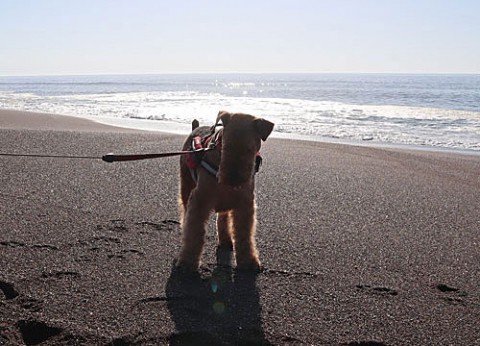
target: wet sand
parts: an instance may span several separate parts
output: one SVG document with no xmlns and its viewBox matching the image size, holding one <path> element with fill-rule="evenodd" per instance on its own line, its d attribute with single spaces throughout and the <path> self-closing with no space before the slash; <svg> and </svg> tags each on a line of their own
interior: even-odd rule
<svg viewBox="0 0 480 346">
<path fill-rule="evenodd" d="M 258 246 L 265 271 L 255 276 L 224 269 L 216 266 L 214 226 L 211 222 L 199 277 L 187 277 L 172 270 L 172 263 L 179 250 L 179 227 L 177 210 L 178 158 L 107 164 L 98 159 L 70 159 L 0 156 L 0 344 L 85 345 L 189 345 L 193 344 L 354 345 L 480 345 L 479 323 L 480 317 L 480 156 L 435 152 L 372 148 L 289 140 L 269 139 L 261 150 L 265 161 L 257 178 Z M 76 118 L 5 111 L 0 111 L 0 153 L 68 155 L 100 157 L 107 153 L 147 153 L 179 150 L 184 137 L 116 128 Z"/>
</svg>

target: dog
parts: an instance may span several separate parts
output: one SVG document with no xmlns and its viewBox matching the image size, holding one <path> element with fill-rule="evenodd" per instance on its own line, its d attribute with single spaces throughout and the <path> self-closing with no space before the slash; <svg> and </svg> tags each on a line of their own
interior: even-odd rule
<svg viewBox="0 0 480 346">
<path fill-rule="evenodd" d="M 179 206 L 182 234 L 182 248 L 176 264 L 179 267 L 195 271 L 199 266 L 205 240 L 206 224 L 212 211 L 218 213 L 216 222 L 218 239 L 217 256 L 219 251 L 234 251 L 237 269 L 260 271 L 260 262 L 255 241 L 256 224 L 255 173 L 258 169 L 261 161 L 259 154 L 261 142 L 266 140 L 272 132 L 274 126 L 272 122 L 246 114 L 220 111 L 213 127 L 201 126 L 195 119 L 192 123 L 192 132 L 187 138 L 183 146 L 183 151 L 190 151 L 189 155 L 180 157 L 180 166 Z M 215 130 L 220 121 L 224 126 L 219 130 Z"/>
</svg>

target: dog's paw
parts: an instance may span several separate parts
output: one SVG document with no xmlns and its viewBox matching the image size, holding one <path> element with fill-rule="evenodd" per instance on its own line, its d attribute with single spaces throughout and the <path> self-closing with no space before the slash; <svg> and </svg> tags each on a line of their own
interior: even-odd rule
<svg viewBox="0 0 480 346">
<path fill-rule="evenodd" d="M 233 248 L 231 247 L 218 246 L 216 251 L 216 255 L 217 265 L 227 267 L 232 267 L 234 254 L 233 252 Z"/>
<path fill-rule="evenodd" d="M 258 259 L 256 259 L 251 261 L 245 262 L 241 262 L 237 263 L 237 268 L 236 266 L 237 271 L 246 272 L 256 273 L 260 273 L 262 271 L 262 267 Z"/>
<path fill-rule="evenodd" d="M 173 263 L 174 268 L 179 272 L 190 273 L 195 273 L 197 272 L 199 267 L 199 263 L 194 263 L 190 262 L 180 259 L 175 259 Z"/>
</svg>

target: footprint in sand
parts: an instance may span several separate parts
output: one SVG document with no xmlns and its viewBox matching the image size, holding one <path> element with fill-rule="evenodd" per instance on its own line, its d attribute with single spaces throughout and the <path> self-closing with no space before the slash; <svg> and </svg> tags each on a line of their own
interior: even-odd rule
<svg viewBox="0 0 480 346">
<path fill-rule="evenodd" d="M 2 241 L 1 240 L 0 245 L 8 247 L 16 248 L 17 247 L 22 247 L 26 246 L 26 244 L 22 242 L 16 241 Z"/>
<path fill-rule="evenodd" d="M 58 250 L 60 249 L 56 246 L 48 244 L 35 244 L 30 247 L 38 249 L 54 250 Z"/>
<path fill-rule="evenodd" d="M 22 247 L 30 247 L 36 249 L 59 250 L 57 249 L 60 249 L 56 246 L 48 244 L 34 244 L 30 246 L 28 244 L 18 241 L 2 241 L 1 240 L 0 245 L 13 248 Z"/>
<path fill-rule="evenodd" d="M 118 244 L 122 242 L 121 239 L 117 238 L 118 237 L 100 236 L 94 236 L 93 239 L 95 242 L 99 242 L 114 243 Z"/>
<path fill-rule="evenodd" d="M 41 310 L 43 306 L 43 301 L 33 298 L 25 296 L 21 294 L 15 289 L 14 285 L 8 282 L 0 280 L 0 291 L 3 291 L 6 300 L 13 300 L 24 309 L 34 312 L 37 312 Z"/>
<path fill-rule="evenodd" d="M 51 326 L 44 322 L 33 318 L 31 317 L 21 319 L 16 322 L 10 321 L 0 321 L 0 345 L 6 344 L 19 345 L 23 344 L 28 345 L 37 345 L 46 342 L 53 345 L 62 344 L 74 345 L 81 344 L 100 344 L 96 342 L 87 343 L 87 339 L 81 336 L 68 333 L 62 328 Z M 6 300 L 10 300 L 12 304 L 17 304 L 22 308 L 31 312 L 38 312 L 42 310 L 43 306 L 43 301 L 26 296 L 18 292 L 12 283 L 0 279 L 0 290 L 4 295 Z M 52 277 L 57 278 L 62 278 L 71 276 L 76 277 L 81 275 L 75 272 L 59 271 L 58 272 L 44 273 L 41 277 L 48 278 Z"/>
<path fill-rule="evenodd" d="M 116 219 L 114 220 L 110 220 L 110 223 L 108 227 L 107 228 L 112 231 L 119 232 L 127 232 L 128 230 L 128 229 L 125 223 L 125 220 L 121 219 Z"/>
<path fill-rule="evenodd" d="M 116 219 L 112 220 L 109 220 L 107 224 L 98 224 L 95 228 L 99 231 L 111 231 L 115 232 L 120 233 L 128 232 L 128 228 L 126 225 L 125 220 L 121 219 Z"/>
<path fill-rule="evenodd" d="M 399 294 L 396 290 L 385 287 L 373 287 L 369 285 L 356 285 L 356 288 L 361 291 L 371 294 L 378 295 L 386 297 L 391 296 L 395 296 Z"/>
<path fill-rule="evenodd" d="M 52 272 L 46 272 L 42 273 L 41 277 L 47 279 L 47 278 L 62 279 L 71 277 L 72 278 L 77 278 L 81 276 L 81 274 L 77 272 L 71 271 L 56 271 Z"/>
<path fill-rule="evenodd" d="M 387 346 L 387 345 L 381 342 L 371 341 L 354 341 L 344 345 L 349 346 Z"/>
<path fill-rule="evenodd" d="M 33 298 L 25 296 L 21 296 L 17 298 L 17 303 L 24 309 L 33 312 L 38 312 L 42 310 L 43 306 L 43 302 L 44 301 Z"/>
<path fill-rule="evenodd" d="M 440 298 L 452 304 L 461 304 L 461 305 L 465 304 L 465 300 L 462 298 L 467 296 L 466 292 L 454 287 L 446 285 L 447 284 L 439 284 L 434 287 L 441 292 L 443 293 L 440 297 Z"/>
<path fill-rule="evenodd" d="M 59 335 L 63 331 L 61 328 L 51 327 L 43 322 L 32 320 L 20 320 L 17 324 L 21 334 L 22 338 L 26 345 L 36 345 L 42 343 L 55 336 Z"/>
<path fill-rule="evenodd" d="M 174 220 L 170 219 L 166 219 L 158 222 L 146 221 L 137 222 L 136 225 L 140 225 L 146 227 L 152 228 L 159 231 L 165 231 L 163 230 L 171 231 L 175 229 L 180 225 L 179 221 Z"/>
<path fill-rule="evenodd" d="M 19 294 L 15 289 L 13 284 L 10 283 L 2 280 L 0 280 L 0 291 L 3 291 L 4 297 L 5 295 L 6 300 L 10 300 L 16 298 Z"/>
</svg>

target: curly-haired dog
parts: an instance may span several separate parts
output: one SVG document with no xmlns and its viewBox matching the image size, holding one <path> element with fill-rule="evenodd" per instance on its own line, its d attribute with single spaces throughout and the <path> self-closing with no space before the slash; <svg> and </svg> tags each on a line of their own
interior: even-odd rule
<svg viewBox="0 0 480 346">
<path fill-rule="evenodd" d="M 206 223 L 213 209 L 217 214 L 218 248 L 223 249 L 234 250 L 238 269 L 259 270 L 260 264 L 255 242 L 256 216 L 256 208 L 254 188 L 255 174 L 261 161 L 259 154 L 261 141 L 265 141 L 272 131 L 274 124 L 264 119 L 241 113 L 234 114 L 222 111 L 218 115 L 216 124 L 212 127 L 199 127 L 198 121 L 194 120 L 192 124 L 192 132 L 185 141 L 183 150 L 192 152 L 180 160 L 180 185 L 179 206 L 182 225 L 182 249 L 177 262 L 178 266 L 188 269 L 196 270 L 200 264 L 206 229 Z M 216 132 L 216 127 L 220 120 L 224 127 Z"/>
</svg>

